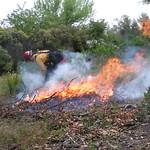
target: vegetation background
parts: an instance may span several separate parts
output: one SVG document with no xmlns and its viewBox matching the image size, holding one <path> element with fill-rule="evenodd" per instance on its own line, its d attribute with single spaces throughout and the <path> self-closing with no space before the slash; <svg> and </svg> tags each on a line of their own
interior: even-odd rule
<svg viewBox="0 0 150 150">
<path fill-rule="evenodd" d="M 22 60 L 22 55 L 23 51 L 27 50 L 31 50 L 36 51 L 39 49 L 57 49 L 66 50 L 66 49 L 77 52 L 85 53 L 89 53 L 95 57 L 95 60 L 100 58 L 103 62 L 108 58 L 116 55 L 119 56 L 124 52 L 124 47 L 132 45 L 144 47 L 148 47 L 150 43 L 150 38 L 143 36 L 142 32 L 140 29 L 140 22 L 144 19 L 149 19 L 149 16 L 146 14 L 141 14 L 137 20 L 133 19 L 132 21 L 129 16 L 123 15 L 118 21 L 117 25 L 110 28 L 109 24 L 103 19 L 97 20 L 94 19 L 93 4 L 93 0 L 36 0 L 32 8 L 30 9 L 26 9 L 20 6 L 15 10 L 14 10 L 4 19 L 0 21 L 0 75 L 4 75 L 0 78 L 3 78 L 8 73 L 17 73 L 19 64 Z M 144 0 L 143 3 L 149 3 L 149 0 Z M 11 82 L 14 83 L 19 83 L 17 82 Z"/>
<path fill-rule="evenodd" d="M 115 102 L 102 105 L 99 107 L 92 107 L 87 110 L 79 112 L 75 111 L 65 112 L 66 111 L 44 113 L 35 111 L 35 113 L 23 112 L 22 107 L 18 107 L 19 109 L 12 107 L 13 97 L 20 83 L 19 64 L 23 61 L 22 56 L 23 51 L 32 49 L 33 51 L 37 51 L 39 49 L 58 49 L 65 50 L 67 49 L 75 52 L 88 53 L 97 61 L 101 60 L 102 63 L 109 58 L 113 56 L 122 56 L 127 46 L 137 46 L 147 48 L 150 46 L 150 37 L 145 37 L 140 29 L 140 22 L 144 19 L 149 19 L 148 14 L 141 14 L 137 20 L 133 19 L 125 15 L 118 19 L 118 24 L 110 28 L 110 27 L 104 19 L 96 20 L 94 18 L 93 7 L 93 0 L 36 0 L 32 9 L 25 9 L 20 6 L 10 14 L 5 19 L 0 21 L 0 149 L 5 150 L 32 150 L 65 149 L 87 149 L 91 150 L 104 149 L 120 150 L 121 149 L 129 149 L 150 150 L 150 88 L 145 92 L 143 101 L 139 105 L 134 103 L 126 105 L 121 105 Z M 143 0 L 144 3 L 150 3 L 150 0 Z"/>
</svg>

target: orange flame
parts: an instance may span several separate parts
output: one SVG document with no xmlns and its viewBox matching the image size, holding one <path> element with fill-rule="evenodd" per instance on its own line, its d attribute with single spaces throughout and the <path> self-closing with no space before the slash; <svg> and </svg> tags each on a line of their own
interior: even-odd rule
<svg viewBox="0 0 150 150">
<path fill-rule="evenodd" d="M 79 97 L 86 94 L 91 94 L 91 93 L 99 95 L 99 96 L 102 101 L 106 101 L 112 96 L 113 96 L 115 85 L 116 80 L 125 73 L 134 72 L 138 71 L 139 66 L 137 66 L 134 64 L 130 64 L 126 65 L 120 62 L 122 61 L 117 58 L 110 58 L 108 61 L 102 68 L 97 76 L 88 76 L 87 78 L 81 79 L 78 83 L 77 81 L 73 81 L 71 82 L 67 85 L 62 82 L 56 84 L 48 89 L 44 89 L 44 88 L 38 91 L 37 95 L 35 96 L 33 100 L 32 99 L 31 97 L 27 96 L 25 100 L 26 100 L 33 103 L 39 102 L 44 100 L 47 98 L 49 98 L 54 95 L 58 97 L 63 100 L 67 98 L 75 97 Z M 139 56 L 141 54 L 138 54 L 137 61 L 141 60 Z"/>
<path fill-rule="evenodd" d="M 148 19 L 146 19 L 141 22 L 141 26 L 143 31 L 143 35 L 146 36 L 150 37 L 150 20 Z"/>
</svg>

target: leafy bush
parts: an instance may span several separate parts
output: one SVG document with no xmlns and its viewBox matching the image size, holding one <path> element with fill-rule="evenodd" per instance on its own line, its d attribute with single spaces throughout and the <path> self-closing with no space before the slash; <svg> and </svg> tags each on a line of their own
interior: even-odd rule
<svg viewBox="0 0 150 150">
<path fill-rule="evenodd" d="M 0 44 L 3 48 L 7 43 L 8 45 L 8 41 L 9 43 L 12 39 L 12 37 L 8 31 L 9 30 L 1 29 L 0 30 Z"/>
<path fill-rule="evenodd" d="M 4 75 L 2 77 L 1 75 L 0 82 L 0 92 L 1 90 L 0 95 L 12 95 L 16 94 L 16 91 L 21 80 L 19 75 L 15 73 L 14 74 L 8 73 Z"/>
<path fill-rule="evenodd" d="M 144 45 L 148 44 L 148 39 L 144 38 L 146 37 L 139 36 L 135 36 L 132 40 L 133 41 L 131 41 L 133 45 L 138 46 L 144 46 Z"/>
<path fill-rule="evenodd" d="M 47 30 L 43 29 L 41 29 L 37 32 L 29 37 L 28 44 L 30 49 L 59 49 L 72 48 L 76 51 L 82 51 L 86 46 L 86 32 L 84 32 L 84 30 L 78 28 L 72 27 L 68 28 L 64 26 L 60 26 L 58 27 L 54 27 Z"/>
<path fill-rule="evenodd" d="M 88 32 L 90 39 L 98 40 L 102 38 L 104 35 L 105 29 L 106 31 L 107 23 L 106 24 L 104 20 L 100 20 L 98 21 L 90 21 L 89 25 Z"/>
<path fill-rule="evenodd" d="M 89 50 L 89 52 L 96 56 L 96 57 L 100 57 L 104 59 L 107 58 L 108 58 L 115 55 L 115 49 L 116 51 L 117 47 L 111 43 L 108 43 L 106 42 L 102 39 L 100 43 L 93 43 L 93 45 Z"/>
<path fill-rule="evenodd" d="M 10 70 L 11 66 L 11 58 L 7 51 L 8 50 L 6 50 L 1 47 L 0 48 L 0 74 L 3 74 L 1 73 L 6 72 Z"/>
</svg>

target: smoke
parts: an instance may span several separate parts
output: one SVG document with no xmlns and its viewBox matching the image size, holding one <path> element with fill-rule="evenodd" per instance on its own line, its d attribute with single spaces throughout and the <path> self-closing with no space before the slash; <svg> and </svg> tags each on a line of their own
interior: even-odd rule
<svg viewBox="0 0 150 150">
<path fill-rule="evenodd" d="M 126 76 L 123 80 L 122 78 L 122 82 L 117 85 L 115 93 L 115 97 L 119 100 L 130 100 L 139 99 L 144 97 L 144 94 L 150 85 L 150 64 L 148 52 L 147 53 L 148 49 L 143 48 L 139 47 L 132 46 L 125 48 L 125 53 L 122 58 L 122 60 L 125 64 L 129 66 L 133 64 L 136 66 L 139 66 L 140 68 L 137 72 L 130 74 L 126 75 Z M 139 56 L 140 58 L 140 59 L 138 58 Z"/>
<path fill-rule="evenodd" d="M 24 86 L 26 90 L 29 94 L 42 87 L 47 87 L 50 89 L 52 89 L 54 85 L 55 85 L 61 81 L 67 82 L 73 79 L 75 79 L 77 80 L 84 76 L 85 77 L 89 72 L 92 65 L 92 63 L 89 56 L 79 53 L 78 53 L 66 51 L 65 50 L 64 55 L 67 60 L 67 62 L 62 64 L 59 64 L 55 70 L 51 73 L 50 73 L 48 81 L 45 84 L 44 82 L 45 78 L 41 73 L 39 70 L 38 66 L 34 63 L 33 62 L 27 63 L 22 64 L 20 68 L 21 72 L 22 81 Z"/>
<path fill-rule="evenodd" d="M 89 76 L 92 66 L 93 65 L 90 57 L 84 54 L 65 51 L 63 55 L 67 58 L 67 62 L 62 64 L 59 64 L 55 70 L 49 75 L 49 79 L 45 84 L 44 81 L 45 79 L 40 72 L 38 67 L 33 63 L 28 63 L 21 65 L 21 71 L 22 81 L 27 92 L 30 93 L 34 92 L 37 89 L 43 87 L 47 87 L 51 90 L 61 81 L 67 83 L 73 79 L 74 80 L 78 80 L 80 81 L 82 77 L 85 77 Z M 138 99 L 144 97 L 144 94 L 149 86 L 150 86 L 150 63 L 149 58 L 148 49 L 143 48 L 134 46 L 128 46 L 123 50 L 124 52 L 121 57 L 122 63 L 128 66 L 135 65 L 133 66 L 137 66 L 138 69 L 140 69 L 135 72 L 127 74 L 122 77 L 121 76 L 121 81 L 117 82 L 115 89 L 115 93 L 114 97 L 119 100 L 127 100 Z"/>
<path fill-rule="evenodd" d="M 138 99 L 144 97 L 144 92 L 145 94 L 146 90 L 150 85 L 150 70 L 147 69 L 150 69 L 150 68 L 147 67 L 147 68 L 140 70 L 142 71 L 138 74 L 136 74 L 135 78 L 130 81 L 127 82 L 123 84 L 118 85 L 117 89 L 116 90 L 117 99 L 123 100 L 132 99 Z"/>
<path fill-rule="evenodd" d="M 31 93 L 38 88 L 43 86 L 44 78 L 37 67 L 35 63 L 33 63 L 27 62 L 29 63 L 25 63 L 20 66 L 21 75 L 22 79 L 22 83 L 24 87 L 28 93 Z"/>
<path fill-rule="evenodd" d="M 87 61 L 87 58 L 88 60 L 89 56 L 84 55 L 80 53 L 77 53 L 65 51 L 64 54 L 67 59 L 67 62 L 63 64 L 59 64 L 56 69 L 57 70 L 54 70 L 52 74 L 51 73 L 48 82 L 46 84 L 47 87 L 51 87 L 56 84 L 60 82 L 61 81 L 68 82 L 73 79 L 80 80 L 81 78 L 87 76 L 89 72 L 92 64 L 91 61 Z"/>
</svg>

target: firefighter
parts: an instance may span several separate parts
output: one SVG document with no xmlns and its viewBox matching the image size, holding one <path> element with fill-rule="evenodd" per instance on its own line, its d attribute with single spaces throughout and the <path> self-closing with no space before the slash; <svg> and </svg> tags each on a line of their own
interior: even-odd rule
<svg viewBox="0 0 150 150">
<path fill-rule="evenodd" d="M 35 53 L 34 54 L 32 50 L 28 50 L 23 53 L 23 57 L 25 61 L 32 61 L 36 62 L 40 69 L 42 74 L 45 76 L 45 80 L 49 79 L 48 78 L 49 73 L 50 73 L 56 68 L 58 64 L 64 62 L 64 58 L 63 53 L 57 50 L 53 51 L 49 50 L 41 50 Z"/>
</svg>

